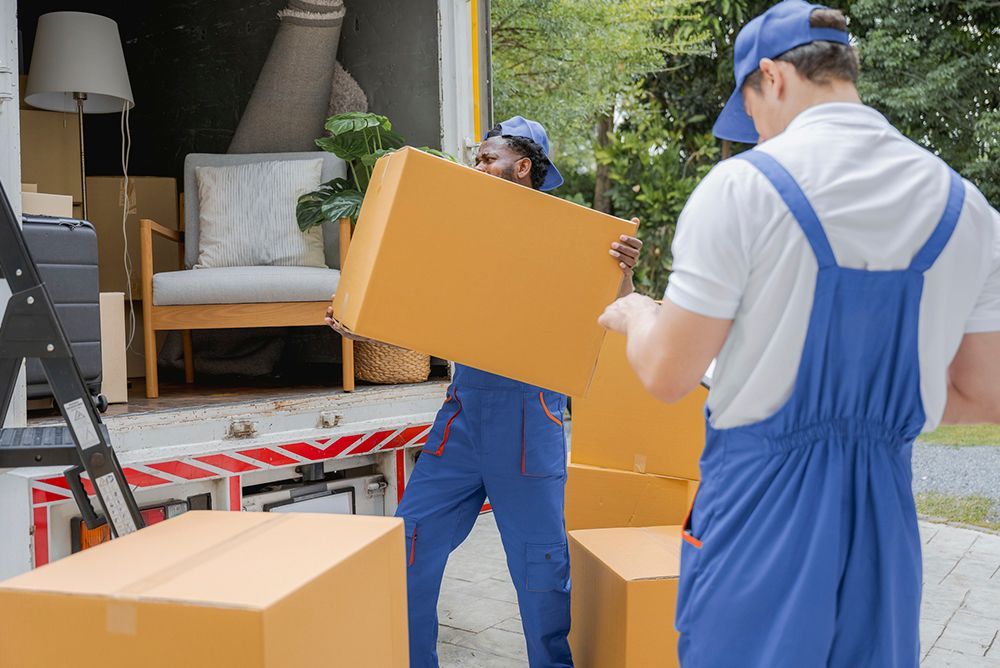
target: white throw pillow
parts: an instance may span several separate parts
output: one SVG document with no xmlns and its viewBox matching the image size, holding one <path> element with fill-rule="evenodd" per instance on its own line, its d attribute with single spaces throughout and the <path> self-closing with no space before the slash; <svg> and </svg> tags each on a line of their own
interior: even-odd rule
<svg viewBox="0 0 1000 668">
<path fill-rule="evenodd" d="M 249 266 L 283 266 L 326 267 L 322 228 L 317 226 L 304 233 L 298 228 L 295 213 L 298 197 L 317 188 L 321 181 L 322 159 L 308 160 L 274 161 L 219 167 L 196 167 L 199 204 L 199 257 L 194 269 Z"/>
</svg>

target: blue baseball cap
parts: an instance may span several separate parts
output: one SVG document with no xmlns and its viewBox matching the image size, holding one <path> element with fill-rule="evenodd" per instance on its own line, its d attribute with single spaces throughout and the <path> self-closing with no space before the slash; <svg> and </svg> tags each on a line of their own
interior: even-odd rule
<svg viewBox="0 0 1000 668">
<path fill-rule="evenodd" d="M 541 146 L 548 162 L 548 170 L 545 178 L 539 189 L 543 191 L 553 190 L 563 184 L 563 178 L 549 157 L 549 142 L 546 130 L 540 123 L 519 116 L 515 116 L 499 124 L 501 135 L 528 138 Z M 483 138 L 488 138 L 489 132 Z"/>
<path fill-rule="evenodd" d="M 759 136 L 752 120 L 745 111 L 742 93 L 742 87 L 748 76 L 758 69 L 762 58 L 774 58 L 794 48 L 816 41 L 826 41 L 849 44 L 848 32 L 830 28 L 815 28 L 810 25 L 810 17 L 813 11 L 827 7 L 798 0 L 784 0 L 753 19 L 738 33 L 734 48 L 734 69 L 736 87 L 713 127 L 713 134 L 720 139 L 753 144 L 757 143 Z"/>
</svg>

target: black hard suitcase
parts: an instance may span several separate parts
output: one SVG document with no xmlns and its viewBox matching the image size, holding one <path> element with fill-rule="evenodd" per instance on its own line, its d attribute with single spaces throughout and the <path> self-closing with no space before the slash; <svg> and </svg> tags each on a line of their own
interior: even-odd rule
<svg viewBox="0 0 1000 668">
<path fill-rule="evenodd" d="M 99 293 L 98 244 L 96 233 L 92 225 L 87 221 L 38 215 L 24 215 L 22 219 L 24 238 L 49 293 L 88 387 L 95 396 L 100 393 L 102 366 Z M 27 398 L 32 399 L 51 397 L 52 393 L 41 365 L 36 359 L 29 359 L 26 364 Z"/>
</svg>

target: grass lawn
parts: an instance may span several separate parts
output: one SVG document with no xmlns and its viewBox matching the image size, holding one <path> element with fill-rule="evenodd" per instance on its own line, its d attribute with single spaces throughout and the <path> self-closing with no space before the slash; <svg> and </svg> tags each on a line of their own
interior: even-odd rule
<svg viewBox="0 0 1000 668">
<path fill-rule="evenodd" d="M 949 425 L 940 427 L 936 431 L 921 436 L 919 440 L 925 443 L 940 445 L 965 446 L 1000 446 L 1000 425 Z"/>
<path fill-rule="evenodd" d="M 996 513 L 992 513 L 993 503 L 989 498 L 974 495 L 961 497 L 932 492 L 918 494 L 916 498 L 918 512 L 929 519 L 963 523 L 987 528 L 1000 531 L 1000 520 Z"/>
</svg>

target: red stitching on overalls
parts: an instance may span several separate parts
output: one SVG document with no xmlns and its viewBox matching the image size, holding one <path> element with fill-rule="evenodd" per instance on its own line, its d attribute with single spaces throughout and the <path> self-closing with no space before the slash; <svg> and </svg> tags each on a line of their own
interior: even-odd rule
<svg viewBox="0 0 1000 668">
<path fill-rule="evenodd" d="M 563 426 L 563 422 L 554 416 L 550 411 L 544 400 L 543 392 L 539 392 L 539 400 L 541 404 L 544 411 L 550 420 L 551 420 L 560 426 Z"/>
<path fill-rule="evenodd" d="M 458 409 L 452 417 L 447 422 L 442 436 L 442 440 L 436 451 L 429 453 L 439 457 L 443 454 L 443 451 L 450 435 L 450 430 L 453 423 L 462 411 L 462 405 L 461 401 L 457 395 L 457 387 L 451 396 L 447 398 L 445 404 L 447 404 L 453 397 L 458 405 Z"/>
<path fill-rule="evenodd" d="M 691 519 L 695 502 L 700 491 L 700 486 L 699 486 L 691 503 L 686 517 L 683 523 L 681 535 L 682 539 L 697 548 L 701 549 L 703 545 L 702 541 L 696 538 L 690 533 L 691 525 Z"/>
</svg>

